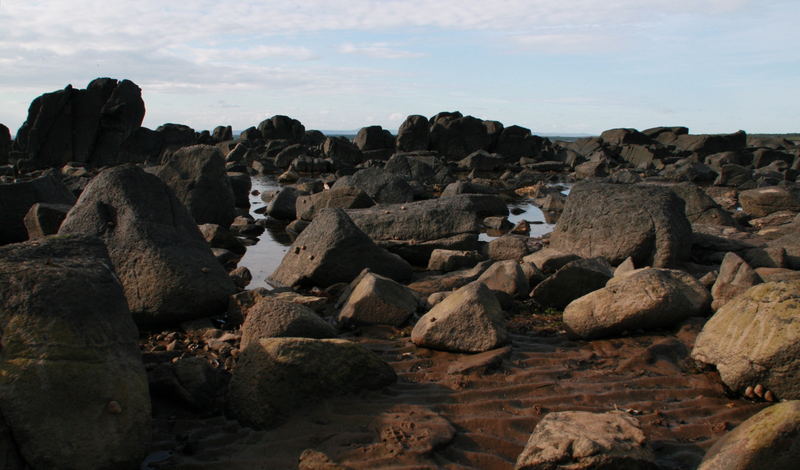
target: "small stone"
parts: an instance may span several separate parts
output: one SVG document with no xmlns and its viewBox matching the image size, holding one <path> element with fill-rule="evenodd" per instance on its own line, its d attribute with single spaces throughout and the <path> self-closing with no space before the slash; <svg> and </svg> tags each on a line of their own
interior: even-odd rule
<svg viewBox="0 0 800 470">
<path fill-rule="evenodd" d="M 747 386 L 744 393 L 744 396 L 749 399 L 753 399 L 755 396 L 753 386 Z"/>
<path fill-rule="evenodd" d="M 119 402 L 112 400 L 107 405 L 107 411 L 111 414 L 117 415 L 122 413 L 122 408 Z"/>
<path fill-rule="evenodd" d="M 774 402 L 777 400 L 776 399 L 772 391 L 771 390 L 767 390 L 764 395 L 764 399 L 769 402 Z"/>
<path fill-rule="evenodd" d="M 762 398 L 764 397 L 764 393 L 765 391 L 763 385 L 759 384 L 757 384 L 753 390 L 756 396 Z"/>
</svg>

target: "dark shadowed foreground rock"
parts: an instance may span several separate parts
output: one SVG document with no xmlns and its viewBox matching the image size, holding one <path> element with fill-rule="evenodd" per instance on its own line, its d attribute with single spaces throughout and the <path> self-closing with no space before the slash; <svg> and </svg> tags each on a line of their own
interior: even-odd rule
<svg viewBox="0 0 800 470">
<path fill-rule="evenodd" d="M 99 239 L 86 237 L 59 237 L 0 247 L 0 325 L 3 347 L 0 356 L 0 411 L 13 436 L 13 441 L 25 462 L 34 469 L 137 469 L 148 448 L 151 430 L 150 403 L 147 380 L 137 344 L 137 330 L 131 319 L 122 289 L 115 277 L 105 248 Z"/>
<path fill-rule="evenodd" d="M 574 186 L 567 200 L 565 208 L 551 237 L 551 248 L 586 258 L 603 256 L 614 266 L 631 256 L 637 266 L 673 267 L 688 258 L 691 245 L 691 226 L 684 213 L 684 202 L 674 193 L 667 188 L 645 185 L 619 185 L 599 183 L 581 183 Z"/>
<path fill-rule="evenodd" d="M 791 401 L 770 406 L 748 419 L 717 441 L 707 452 L 697 470 L 741 470 L 786 469 L 795 468 L 800 460 L 800 401 Z"/>
<path fill-rule="evenodd" d="M 571 302 L 564 311 L 563 319 L 570 333 L 583 338 L 593 338 L 604 337 L 639 329 L 646 330 L 669 327 L 675 325 L 689 317 L 703 314 L 709 306 L 711 298 L 707 290 L 690 275 L 682 271 L 656 268 L 644 268 L 623 273 L 609 280 L 605 287 L 590 293 Z"/>
<path fill-rule="evenodd" d="M 247 316 L 241 328 L 242 333 L 241 344 L 242 349 L 262 338 L 281 337 L 330 338 L 336 336 L 336 330 L 309 308 L 298 304 L 269 297 L 261 297 L 255 304 L 247 310 Z"/>
<path fill-rule="evenodd" d="M 339 322 L 351 322 L 361 324 L 383 324 L 397 326 L 403 325 L 416 310 L 419 302 L 413 291 L 407 287 L 388 278 L 370 272 L 364 271 L 355 279 L 339 314 Z"/>
<path fill-rule="evenodd" d="M 0 184 L 0 244 L 13 243 L 24 241 L 28 239 L 28 234 L 24 222 L 24 218 L 32 206 L 37 203 L 48 203 L 70 205 L 75 204 L 75 197 L 64 185 L 61 181 L 51 175 L 47 175 L 28 181 L 5 184 Z"/>
<path fill-rule="evenodd" d="M 646 437 L 637 420 L 621 411 L 614 411 L 606 413 L 594 413 L 578 411 L 548 413 L 536 426 L 525 448 L 516 461 L 515 470 L 553 470 L 557 469 L 584 470 L 610 469 L 627 470 L 635 470 L 658 469 L 653 452 L 646 446 Z"/>
<path fill-rule="evenodd" d="M 379 247 L 353 223 L 342 209 L 325 209 L 317 214 L 313 221 L 298 237 L 292 245 L 278 267 L 269 278 L 270 282 L 287 287 L 315 285 L 325 287 L 338 282 L 351 282 L 365 267 L 377 273 L 399 281 L 409 280 L 411 273 L 411 266 L 401 258 Z"/>
<path fill-rule="evenodd" d="M 72 206 L 65 204 L 35 203 L 29 210 L 24 218 L 24 224 L 30 240 L 40 238 L 57 233 L 60 226 Z"/>
<path fill-rule="evenodd" d="M 695 343 L 691 356 L 696 360 L 716 366 L 724 383 L 734 391 L 742 392 L 749 386 L 760 384 L 782 399 L 800 399 L 800 308 L 800 280 L 782 282 L 773 282 L 757 285 L 722 306 L 704 326 Z"/>
<path fill-rule="evenodd" d="M 262 428 L 275 424 L 295 408 L 311 401 L 315 402 L 325 397 L 353 392 L 363 389 L 377 389 L 395 382 L 396 376 L 392 368 L 372 352 L 359 345 L 345 340 L 332 339 L 282 338 L 259 339 L 244 350 L 231 380 L 229 396 L 229 409 L 235 417 L 245 424 Z"/>
<path fill-rule="evenodd" d="M 213 256 L 190 214 L 173 193 L 159 178 L 133 166 L 118 166 L 102 172 L 90 182 L 60 228 L 59 234 L 82 234 L 97 235 L 105 242 L 115 270 L 123 286 L 134 319 L 139 325 L 171 324 L 223 312 L 235 287 L 223 268 Z"/>
<path fill-rule="evenodd" d="M 234 195 L 225 170 L 225 159 L 218 147 L 207 145 L 195 145 L 178 149 L 155 172 L 175 193 L 178 198 L 186 207 L 194 218 L 197 224 L 213 223 L 227 228 L 236 216 Z"/>
<path fill-rule="evenodd" d="M 800 211 L 800 191 L 787 189 L 787 188 L 776 186 L 772 186 L 742 191 L 739 195 L 739 200 L 744 211 L 754 217 L 763 217 L 775 212 L 783 210 Z"/>
<path fill-rule="evenodd" d="M 529 295 L 539 304 L 548 307 L 563 309 L 574 300 L 598 289 L 603 288 L 613 275 L 612 268 L 604 258 L 592 258 L 575 260 L 568 263 L 536 286 Z"/>
<path fill-rule="evenodd" d="M 412 332 L 411 339 L 417 346 L 459 352 L 484 352 L 498 347 L 506 343 L 508 336 L 505 328 L 503 312 L 499 303 L 492 291 L 482 283 L 475 282 L 465 286 L 454 292 L 419 319 Z"/>
</svg>

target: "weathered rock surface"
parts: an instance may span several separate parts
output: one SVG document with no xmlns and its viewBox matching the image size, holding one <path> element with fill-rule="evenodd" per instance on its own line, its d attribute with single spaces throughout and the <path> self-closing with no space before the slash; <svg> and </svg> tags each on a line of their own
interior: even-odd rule
<svg viewBox="0 0 800 470">
<path fill-rule="evenodd" d="M 530 296 L 538 303 L 543 306 L 563 310 L 571 301 L 604 287 L 613 276 L 612 268 L 604 258 L 577 259 L 566 264 L 541 282 L 530 292 Z"/>
<path fill-rule="evenodd" d="M 429 136 L 429 122 L 426 117 L 418 115 L 409 115 L 400 126 L 396 140 L 396 149 L 400 152 L 405 152 L 421 150 L 425 150 L 428 148 Z"/>
<path fill-rule="evenodd" d="M 775 212 L 785 210 L 800 211 L 800 192 L 777 186 L 772 186 L 742 191 L 739 195 L 739 200 L 744 211 L 754 217 L 763 217 Z"/>
<path fill-rule="evenodd" d="M 370 351 L 352 342 L 336 339 L 273 338 L 258 340 L 243 351 L 230 385 L 229 400 L 229 409 L 241 422 L 254 427 L 264 428 L 275 424 L 296 408 L 311 400 L 317 400 L 329 396 L 349 393 L 364 389 L 377 389 L 395 382 L 396 376 L 391 367 Z"/>
<path fill-rule="evenodd" d="M 35 239 L 40 238 L 57 233 L 60 226 L 72 206 L 64 204 L 37 203 L 32 206 L 25 216 L 23 220 L 28 235 L 28 239 Z"/>
<path fill-rule="evenodd" d="M 28 235 L 24 220 L 27 213 L 34 204 L 41 203 L 62 204 L 72 206 L 75 202 L 75 197 L 63 184 L 50 173 L 41 177 L 27 181 L 5 184 L 0 184 L 0 244 L 21 242 L 28 239 Z"/>
<path fill-rule="evenodd" d="M 765 409 L 748 419 L 717 441 L 707 452 L 697 470 L 740 470 L 785 469 L 794 468 L 800 460 L 800 401 L 795 400 L 777 404 Z"/>
<path fill-rule="evenodd" d="M 336 336 L 336 330 L 308 307 L 294 303 L 277 299 L 269 296 L 259 298 L 254 305 L 247 310 L 247 314 L 242 327 L 241 349 L 245 349 L 250 344 L 264 338 L 281 337 L 324 338 L 331 338 Z"/>
<path fill-rule="evenodd" d="M 361 128 L 354 139 L 354 144 L 363 152 L 385 149 L 394 149 L 395 145 L 395 140 L 390 131 L 384 129 L 380 126 L 375 125 Z"/>
<path fill-rule="evenodd" d="M 445 272 L 449 272 L 472 267 L 484 258 L 476 251 L 434 249 L 431 254 L 427 268 L 428 270 L 432 270 Z"/>
<path fill-rule="evenodd" d="M 482 283 L 491 290 L 497 293 L 505 294 L 511 298 L 518 298 L 527 295 L 530 289 L 527 277 L 523 271 L 519 263 L 515 260 L 496 261 L 478 278 L 477 282 Z"/>
<path fill-rule="evenodd" d="M 295 211 L 298 218 L 309 221 L 313 220 L 314 216 L 321 210 L 327 208 L 353 209 L 370 207 L 376 204 L 374 200 L 370 197 L 361 189 L 350 187 L 344 187 L 340 188 L 333 188 L 310 195 L 304 196 L 299 196 L 296 201 Z"/>
<path fill-rule="evenodd" d="M 342 300 L 343 305 L 338 317 L 339 321 L 345 323 L 368 324 L 382 324 L 396 326 L 402 326 L 416 310 L 419 303 L 417 297 L 411 289 L 388 278 L 366 271 L 354 280 L 346 298 Z"/>
<path fill-rule="evenodd" d="M 504 323 L 503 313 L 499 303 L 492 291 L 482 283 L 475 282 L 458 289 L 420 318 L 412 331 L 411 339 L 417 346 L 459 352 L 482 352 L 497 348 L 507 342 L 508 336 Z"/>
<path fill-rule="evenodd" d="M 351 176 L 341 178 L 334 184 L 333 188 L 359 188 L 372 198 L 375 202 L 387 204 L 403 203 L 413 201 L 414 197 L 413 189 L 409 186 L 407 182 L 400 177 L 380 168 L 373 167 L 360 170 Z"/>
<path fill-rule="evenodd" d="M 338 282 L 350 282 L 365 268 L 398 281 L 408 280 L 411 275 L 411 266 L 399 256 L 390 253 L 377 245 L 351 221 L 347 214 L 341 209 L 323 209 L 293 243 L 279 266 L 268 279 L 272 282 L 286 287 L 315 285 L 325 287 Z"/>
<path fill-rule="evenodd" d="M 713 299 L 711 307 L 714 312 L 736 296 L 746 291 L 751 287 L 762 282 L 761 278 L 745 260 L 733 252 L 727 252 L 720 267 L 719 273 L 711 289 L 711 293 Z"/>
<path fill-rule="evenodd" d="M 227 228 L 236 216 L 234 195 L 225 170 L 224 157 L 218 147 L 207 145 L 196 145 L 178 149 L 166 159 L 163 165 L 154 172 L 168 185 L 194 218 L 197 224 L 214 223 Z"/>
<path fill-rule="evenodd" d="M 293 220 L 297 218 L 297 214 L 296 210 L 297 204 L 297 198 L 307 196 L 307 193 L 290 186 L 286 186 L 281 189 L 270 202 L 267 208 L 267 214 L 275 219 L 284 220 Z"/>
<path fill-rule="evenodd" d="M 151 430 L 150 401 L 147 380 L 137 343 L 137 330 L 131 319 L 122 289 L 115 277 L 107 251 L 99 239 L 87 237 L 54 237 L 0 248 L 0 323 L 3 347 L 0 353 L 0 411 L 13 436 L 13 444 L 29 468 L 48 469 L 116 468 L 137 469 L 148 449 Z"/>
<path fill-rule="evenodd" d="M 637 420 L 621 411 L 614 411 L 606 413 L 593 413 L 581 411 L 550 412 L 536 426 L 525 448 L 516 461 L 515 470 L 543 470 L 568 469 L 573 470 L 608 469 L 633 470 L 658 469 L 653 452 L 647 447 L 647 439 Z"/>
<path fill-rule="evenodd" d="M 687 218 L 691 223 L 712 224 L 730 226 L 735 225 L 732 216 L 718 205 L 714 200 L 699 187 L 690 183 L 684 183 L 671 186 L 669 188 L 679 196 L 685 202 L 685 213 Z"/>
<path fill-rule="evenodd" d="M 579 183 L 574 186 L 567 200 L 566 206 L 551 237 L 551 248 L 586 258 L 602 256 L 615 266 L 630 256 L 638 266 L 673 267 L 688 258 L 691 245 L 691 226 L 684 213 L 683 202 L 670 189 L 645 185 L 618 185 L 599 183 Z"/>
<path fill-rule="evenodd" d="M 227 297 L 234 292 L 235 287 L 225 271 L 213 256 L 190 214 L 173 193 L 159 178 L 133 166 L 123 165 L 103 171 L 90 182 L 60 228 L 59 234 L 85 234 L 98 236 L 105 242 L 116 273 L 119 277 L 135 321 L 140 325 L 171 324 L 223 312 L 227 305 Z"/>
<path fill-rule="evenodd" d="M 773 282 L 756 285 L 727 303 L 718 310 L 704 326 L 695 343 L 691 356 L 696 360 L 716 366 L 724 383 L 734 391 L 743 392 L 747 386 L 761 384 L 781 399 L 800 399 L 800 344 L 797 340 L 800 336 L 800 281 Z"/>
<path fill-rule="evenodd" d="M 677 324 L 689 317 L 703 314 L 710 304 L 711 298 L 707 290 L 690 275 L 682 271 L 656 268 L 643 268 L 622 274 L 609 280 L 605 287 L 590 293 L 573 301 L 565 308 L 563 318 L 569 332 L 582 338 L 595 338 L 611 336 L 627 331 L 652 329 L 669 327 Z"/>
<path fill-rule="evenodd" d="M 305 127 L 298 120 L 282 115 L 277 115 L 261 122 L 258 126 L 258 130 L 265 141 L 274 140 L 286 140 L 292 142 L 299 143 L 305 135 Z"/>
</svg>

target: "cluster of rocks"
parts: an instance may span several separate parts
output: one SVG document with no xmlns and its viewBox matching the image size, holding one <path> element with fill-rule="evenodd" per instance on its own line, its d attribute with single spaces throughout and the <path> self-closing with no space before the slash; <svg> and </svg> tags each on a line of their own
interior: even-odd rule
<svg viewBox="0 0 800 470">
<path fill-rule="evenodd" d="M 0 411 L 7 468 L 137 468 L 149 447 L 151 411 L 167 400 L 179 406 L 224 412 L 257 429 L 275 426 L 308 400 L 391 385 L 397 378 L 393 368 L 368 349 L 340 337 L 344 331 L 377 325 L 396 329 L 418 347 L 462 353 L 488 353 L 496 361 L 514 347 L 506 323 L 511 312 L 554 311 L 565 334 L 583 341 L 676 328 L 689 317 L 708 317 L 690 356 L 700 363 L 715 367 L 731 393 L 769 402 L 800 399 L 800 271 L 800 188 L 796 183 L 800 149 L 793 141 L 749 138 L 743 131 L 728 135 L 689 135 L 687 128 L 616 129 L 572 142 L 551 142 L 524 128 L 452 113 L 407 117 L 396 137 L 378 126 L 362 128 L 353 141 L 308 130 L 297 120 L 277 115 L 233 137 L 229 126 L 202 133 L 170 123 L 153 131 L 140 127 L 145 111 L 138 86 L 126 80 L 96 79 L 84 90 L 67 89 L 37 97 L 13 143 L 6 127 L 0 133 L 0 225 L 0 331 Z M 548 414 L 536 428 L 516 468 L 656 468 L 653 453 L 635 419 L 617 411 L 599 415 L 573 412 Z M 748 468 L 760 459 L 798 453 L 780 437 L 798 431 L 797 401 L 769 407 L 712 447 L 701 468 Z M 275 289 L 246 289 L 253 276 L 237 262 L 270 222 L 284 223 L 294 242 L 268 281 Z M 559 218 L 553 234 L 531 239 L 528 222 L 508 223 L 508 204 L 522 195 Z M 263 194 L 258 221 L 250 212 L 251 175 L 276 174 L 284 186 L 274 194 Z M 766 430 L 746 448 L 739 444 L 753 426 Z M 553 182 L 574 183 L 567 197 Z M 479 235 L 491 229 L 498 236 L 487 243 Z"/>
</svg>

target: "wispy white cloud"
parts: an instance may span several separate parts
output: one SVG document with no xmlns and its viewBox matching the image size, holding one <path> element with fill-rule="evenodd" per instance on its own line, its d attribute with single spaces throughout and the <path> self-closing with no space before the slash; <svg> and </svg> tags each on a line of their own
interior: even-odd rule
<svg viewBox="0 0 800 470">
<path fill-rule="evenodd" d="M 422 53 L 403 50 L 393 48 L 390 44 L 383 42 L 376 42 L 378 43 L 360 44 L 346 43 L 339 46 L 338 51 L 343 54 L 351 54 L 368 56 L 372 58 L 389 59 L 419 58 L 426 55 Z"/>
</svg>

